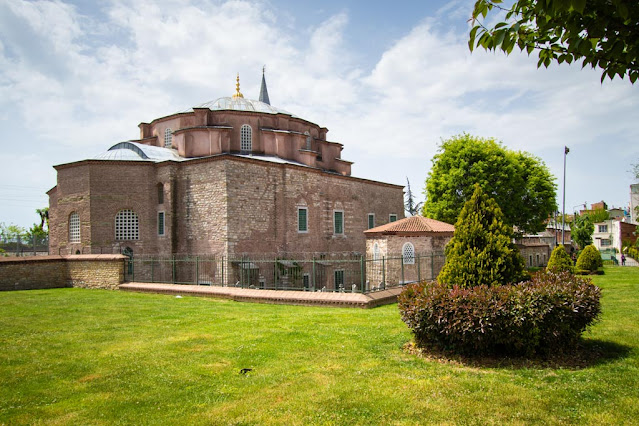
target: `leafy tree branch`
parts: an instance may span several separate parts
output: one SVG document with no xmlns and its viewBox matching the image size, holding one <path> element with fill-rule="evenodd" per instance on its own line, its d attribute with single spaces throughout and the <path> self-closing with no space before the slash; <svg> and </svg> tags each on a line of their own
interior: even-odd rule
<svg viewBox="0 0 639 426">
<path fill-rule="evenodd" d="M 537 66 L 547 67 L 554 61 L 560 64 L 581 61 L 583 67 L 589 66 L 603 70 L 601 79 L 628 76 L 633 85 L 639 77 L 639 2 L 633 0 L 515 0 L 510 8 L 502 6 L 504 0 L 476 0 L 471 20 L 473 25 L 469 35 L 469 47 L 472 52 L 476 46 L 490 51 L 501 50 L 509 55 L 515 47 L 530 54 L 536 50 L 539 58 Z M 497 23 L 492 27 L 487 27 L 483 21 L 493 11 L 506 12 L 504 20 Z"/>
</svg>

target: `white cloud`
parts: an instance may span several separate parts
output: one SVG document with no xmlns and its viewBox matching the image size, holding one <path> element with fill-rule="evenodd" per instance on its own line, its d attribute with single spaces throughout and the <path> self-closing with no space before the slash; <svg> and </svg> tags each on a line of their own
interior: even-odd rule
<svg viewBox="0 0 639 426">
<path fill-rule="evenodd" d="M 639 135 L 637 88 L 624 81 L 599 83 L 599 72 L 555 65 L 548 70 L 536 70 L 536 59 L 516 52 L 511 55 L 468 51 L 466 33 L 457 31 L 446 21 L 464 15 L 468 2 L 455 2 L 445 11 L 411 29 L 399 40 L 391 41 L 372 70 L 363 69 L 356 61 L 359 56 L 345 47 L 344 36 L 355 19 L 343 11 L 299 30 L 290 22 L 295 18 L 266 2 L 235 1 L 119 0 L 101 4 L 101 15 L 86 16 L 73 7 L 59 1 L 31 2 L 0 0 L 0 123 L 8 134 L 27 132 L 37 145 L 54 144 L 59 148 L 54 161 L 70 161 L 98 153 L 118 141 L 138 137 L 137 124 L 233 93 L 235 73 L 240 71 L 243 95 L 252 98 L 258 97 L 261 65 L 266 64 L 270 98 L 273 104 L 331 129 L 329 139 L 345 143 L 344 158 L 356 161 L 353 174 L 402 184 L 407 173 L 418 193 L 439 140 L 464 131 L 502 139 L 510 148 L 527 150 L 540 155 L 553 147 L 589 145 L 615 137 L 620 141 L 635 141 Z M 27 167 L 31 176 L 40 176 L 52 186 L 51 171 L 41 172 L 39 163 Z"/>
</svg>

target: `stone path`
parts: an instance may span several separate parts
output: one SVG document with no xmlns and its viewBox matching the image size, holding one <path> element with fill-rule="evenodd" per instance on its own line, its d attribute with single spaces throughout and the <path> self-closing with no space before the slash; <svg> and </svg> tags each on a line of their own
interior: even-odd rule
<svg viewBox="0 0 639 426">
<path fill-rule="evenodd" d="M 189 285 L 150 283 L 138 283 L 132 282 L 119 285 L 119 289 L 125 291 L 156 293 L 175 295 L 209 297 L 231 299 L 235 301 L 248 302 L 297 305 L 369 308 L 396 302 L 398 294 L 402 291 L 402 287 L 398 287 L 366 294 L 356 293 L 312 292 L 277 290 L 244 289 L 232 287 L 224 287 Z"/>
</svg>

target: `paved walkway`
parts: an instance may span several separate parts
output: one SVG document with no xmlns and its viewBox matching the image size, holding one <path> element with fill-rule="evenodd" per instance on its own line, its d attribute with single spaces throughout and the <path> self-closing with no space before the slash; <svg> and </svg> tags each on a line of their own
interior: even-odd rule
<svg viewBox="0 0 639 426">
<path fill-rule="evenodd" d="M 154 293 L 221 298 L 231 299 L 235 301 L 247 302 L 281 304 L 313 306 L 323 306 L 369 308 L 396 302 L 397 296 L 401 291 L 401 287 L 364 294 L 359 293 L 317 292 L 274 290 L 246 289 L 231 287 L 224 287 L 189 285 L 150 283 L 138 283 L 132 282 L 119 285 L 119 289 L 125 291 L 145 292 Z"/>
</svg>

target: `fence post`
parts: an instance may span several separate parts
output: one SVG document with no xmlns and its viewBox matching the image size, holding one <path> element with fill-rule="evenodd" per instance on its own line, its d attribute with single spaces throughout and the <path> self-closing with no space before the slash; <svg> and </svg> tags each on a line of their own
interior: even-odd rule
<svg viewBox="0 0 639 426">
<path fill-rule="evenodd" d="M 195 262 L 196 260 L 196 267 L 195 280 L 196 280 L 195 284 L 198 285 L 199 285 L 199 259 L 196 255 Z"/>
<path fill-rule="evenodd" d="M 401 282 L 402 287 L 405 283 L 404 270 L 404 256 L 402 255 L 400 259 L 401 259 Z"/>
<path fill-rule="evenodd" d="M 386 286 L 386 265 L 385 256 L 383 256 L 382 259 L 382 273 L 383 277 L 382 282 L 384 289 Z"/>
<path fill-rule="evenodd" d="M 174 285 L 176 282 L 176 278 L 175 257 L 173 254 L 172 259 L 172 281 Z"/>
<path fill-rule="evenodd" d="M 315 275 L 316 271 L 315 266 L 315 258 L 313 255 L 312 262 L 312 291 L 315 292 L 316 283 L 316 279 Z"/>
<path fill-rule="evenodd" d="M 151 268 L 151 282 L 154 283 L 154 261 L 153 257 L 150 261 L 151 265 L 150 270 Z"/>
<path fill-rule="evenodd" d="M 416 256 L 417 263 L 418 281 L 419 282 L 421 282 L 421 270 L 420 257 L 418 253 Z"/>
<path fill-rule="evenodd" d="M 32 236 L 33 251 L 33 255 L 36 256 L 36 238 L 34 233 Z"/>
<path fill-rule="evenodd" d="M 364 257 L 362 254 L 360 257 L 360 275 L 361 277 L 360 282 L 361 294 L 365 292 L 364 284 L 365 286 L 365 272 Z"/>
<path fill-rule="evenodd" d="M 224 257 L 222 254 L 221 259 L 221 282 L 223 288 L 224 286 Z"/>
</svg>

